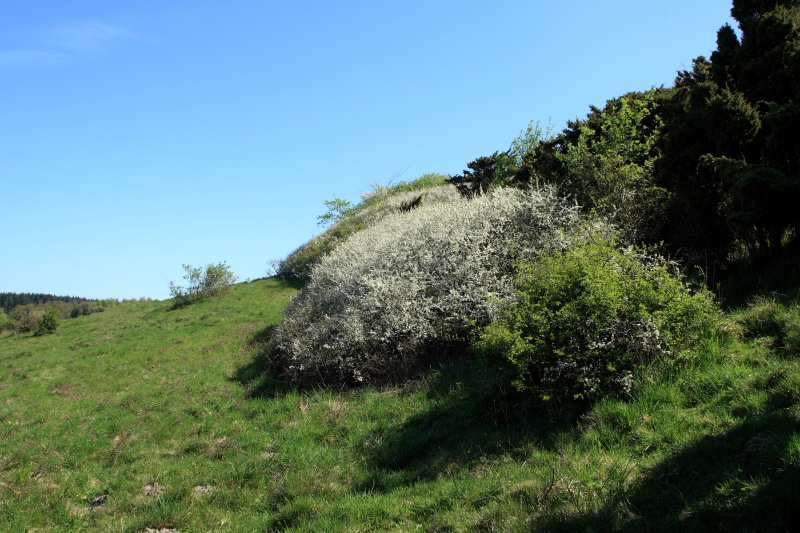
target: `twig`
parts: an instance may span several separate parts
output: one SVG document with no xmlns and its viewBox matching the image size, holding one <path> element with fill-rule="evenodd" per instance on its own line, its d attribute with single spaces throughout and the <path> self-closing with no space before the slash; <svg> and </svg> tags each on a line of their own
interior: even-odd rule
<svg viewBox="0 0 800 533">
<path fill-rule="evenodd" d="M 0 482 L 0 486 L 1 486 L 13 492 L 17 495 L 21 495 L 21 491 L 16 489 L 12 486 L 6 483 L 2 482 Z"/>
</svg>

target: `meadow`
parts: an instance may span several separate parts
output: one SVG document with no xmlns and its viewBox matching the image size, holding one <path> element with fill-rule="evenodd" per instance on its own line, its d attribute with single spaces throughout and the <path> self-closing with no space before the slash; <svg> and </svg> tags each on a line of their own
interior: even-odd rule
<svg viewBox="0 0 800 533">
<path fill-rule="evenodd" d="M 0 295 L 0 531 L 159 533 L 284 531 L 310 532 L 795 531 L 800 519 L 800 160 L 794 129 L 800 117 L 797 60 L 800 55 L 800 6 L 797 0 L 734 0 L 731 12 L 739 31 L 726 24 L 717 33 L 717 49 L 676 74 L 674 85 L 621 94 L 555 133 L 533 121 L 505 151 L 478 157 L 459 175 L 426 174 L 413 181 L 374 186 L 356 205 L 335 196 L 317 221 L 328 229 L 273 266 L 277 277 L 236 284 L 226 262 L 186 268 L 189 289 L 171 284 L 172 301 L 93 301 L 33 293 Z"/>
<path fill-rule="evenodd" d="M 235 285 L 228 295 L 175 309 L 169 301 L 124 304 L 100 313 L 64 321 L 55 335 L 3 335 L 0 339 L 0 530 L 10 532 L 405 531 L 790 531 L 800 520 L 800 368 L 797 358 L 800 318 L 797 305 L 765 299 L 727 314 L 722 331 L 699 347 L 701 355 L 690 366 L 647 369 L 631 396 L 582 405 L 543 406 L 516 392 L 494 388 L 489 369 L 463 359 L 450 362 L 419 378 L 389 385 L 348 388 L 297 388 L 270 375 L 263 348 L 295 289 L 273 278 Z"/>
</svg>

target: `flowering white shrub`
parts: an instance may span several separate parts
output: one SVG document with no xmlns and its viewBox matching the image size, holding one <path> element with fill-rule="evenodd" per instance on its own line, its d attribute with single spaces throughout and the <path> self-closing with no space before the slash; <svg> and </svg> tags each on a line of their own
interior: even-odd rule
<svg viewBox="0 0 800 533">
<path fill-rule="evenodd" d="M 457 199 L 448 202 L 424 204 L 408 212 L 388 215 L 381 222 L 353 235 L 314 266 L 309 283 L 291 303 L 270 341 L 270 359 L 275 369 L 297 384 L 327 383 L 350 384 L 363 381 L 397 379 L 430 366 L 463 349 L 478 327 L 491 321 L 500 302 L 514 295 L 513 272 L 517 260 L 534 258 L 541 252 L 567 248 L 566 231 L 578 223 L 577 208 L 568 206 L 551 192 L 526 192 L 515 190 L 503 190 L 471 200 Z"/>
<path fill-rule="evenodd" d="M 452 201 L 460 199 L 458 191 L 453 184 L 429 188 L 421 191 L 392 192 L 388 187 L 378 187 L 374 192 L 364 196 L 364 200 L 369 206 L 341 220 L 288 256 L 281 264 L 278 270 L 278 275 L 283 278 L 295 281 L 306 282 L 315 264 L 322 258 L 355 233 L 379 222 L 387 216 L 412 209 L 419 206 Z"/>
</svg>

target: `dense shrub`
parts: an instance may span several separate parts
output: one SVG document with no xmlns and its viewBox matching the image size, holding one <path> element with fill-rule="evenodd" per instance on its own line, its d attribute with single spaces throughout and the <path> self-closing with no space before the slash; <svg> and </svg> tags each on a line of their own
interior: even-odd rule
<svg viewBox="0 0 800 533">
<path fill-rule="evenodd" d="M 28 304 L 15 307 L 9 315 L 10 321 L 8 328 L 16 334 L 23 333 L 28 333 L 36 331 L 40 320 L 44 313 L 44 307 L 33 304 Z"/>
<path fill-rule="evenodd" d="M 35 332 L 33 333 L 37 336 L 41 336 L 47 334 L 52 334 L 56 332 L 60 324 L 59 317 L 59 313 L 57 309 L 48 306 L 43 312 L 37 323 Z"/>
<path fill-rule="evenodd" d="M 60 323 L 59 316 L 59 310 L 56 306 L 46 305 L 26 304 L 15 307 L 10 314 L 6 315 L 4 312 L 0 312 L 0 331 L 9 331 L 16 334 L 25 333 L 33 333 L 38 336 L 46 334 L 55 333 Z"/>
<path fill-rule="evenodd" d="M 205 297 L 221 296 L 226 293 L 237 280 L 236 276 L 232 272 L 226 262 L 207 265 L 205 268 L 182 265 L 186 273 L 183 279 L 189 282 L 187 287 L 177 285 L 173 282 L 170 283 L 170 291 L 175 300 L 175 307 L 187 305 Z"/>
<path fill-rule="evenodd" d="M 560 135 L 539 141 L 515 141 L 516 146 L 530 147 L 530 151 L 523 153 L 517 158 L 522 162 L 515 179 L 530 180 L 532 184 L 544 182 L 556 184 L 562 194 L 574 199 L 586 210 L 609 220 L 618 228 L 621 238 L 629 242 L 652 241 L 660 226 L 668 193 L 656 185 L 653 166 L 658 153 L 655 147 L 663 125 L 658 115 L 658 96 L 664 93 L 665 89 L 653 89 L 643 93 L 631 93 L 608 101 L 602 110 L 593 106 L 585 120 L 571 121 Z M 540 135 L 542 130 L 532 130 Z"/>
<path fill-rule="evenodd" d="M 521 263 L 516 280 L 517 292 L 515 300 L 503 306 L 497 320 L 486 329 L 476 347 L 478 353 L 501 364 L 507 372 L 508 380 L 521 390 L 531 392 L 546 400 L 594 399 L 604 395 L 630 392 L 637 370 L 658 360 L 674 359 L 714 329 L 718 311 L 708 291 L 692 293 L 667 262 L 658 256 L 642 254 L 632 249 L 619 249 L 613 240 L 592 238 L 571 250 L 547 254 L 536 261 Z"/>
<path fill-rule="evenodd" d="M 411 211 L 388 216 L 379 224 L 355 234 L 315 265 L 309 283 L 288 307 L 284 321 L 276 328 L 270 343 L 270 355 L 273 366 L 295 383 L 351 384 L 363 381 L 398 379 L 433 365 L 463 349 L 471 341 L 476 327 L 491 320 L 500 301 L 513 295 L 513 266 L 520 258 L 532 258 L 543 251 L 563 249 L 568 243 L 563 231 L 578 223 L 576 208 L 567 206 L 551 192 L 500 191 L 471 200 L 458 199 L 448 202 L 424 205 Z"/>
<path fill-rule="evenodd" d="M 317 263 L 353 234 L 376 224 L 387 216 L 412 209 L 424 204 L 431 204 L 451 201 L 460 198 L 456 188 L 450 185 L 441 185 L 441 181 L 446 178 L 437 179 L 435 175 L 427 175 L 414 182 L 399 184 L 392 188 L 384 187 L 376 187 L 374 191 L 364 196 L 364 201 L 324 232 L 299 248 L 282 262 L 278 270 L 278 276 L 284 279 L 303 283 L 307 282 L 313 268 Z"/>
</svg>

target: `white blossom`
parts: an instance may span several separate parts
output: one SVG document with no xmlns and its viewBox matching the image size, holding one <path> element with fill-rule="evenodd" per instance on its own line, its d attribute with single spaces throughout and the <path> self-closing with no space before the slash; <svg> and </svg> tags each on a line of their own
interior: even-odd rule
<svg viewBox="0 0 800 533">
<path fill-rule="evenodd" d="M 291 303 L 281 324 L 276 328 L 270 346 L 272 363 L 297 384 L 319 382 L 349 384 L 360 381 L 394 379 L 435 364 L 464 348 L 478 325 L 487 323 L 495 316 L 499 303 L 514 297 L 514 265 L 521 259 L 532 259 L 541 251 L 566 248 L 566 231 L 578 222 L 577 209 L 560 201 L 552 191 L 525 192 L 506 188 L 472 200 L 451 198 L 447 201 L 424 203 L 408 212 L 395 212 L 349 238 L 313 267 L 308 284 Z M 404 202 L 399 194 L 389 200 Z"/>
</svg>

